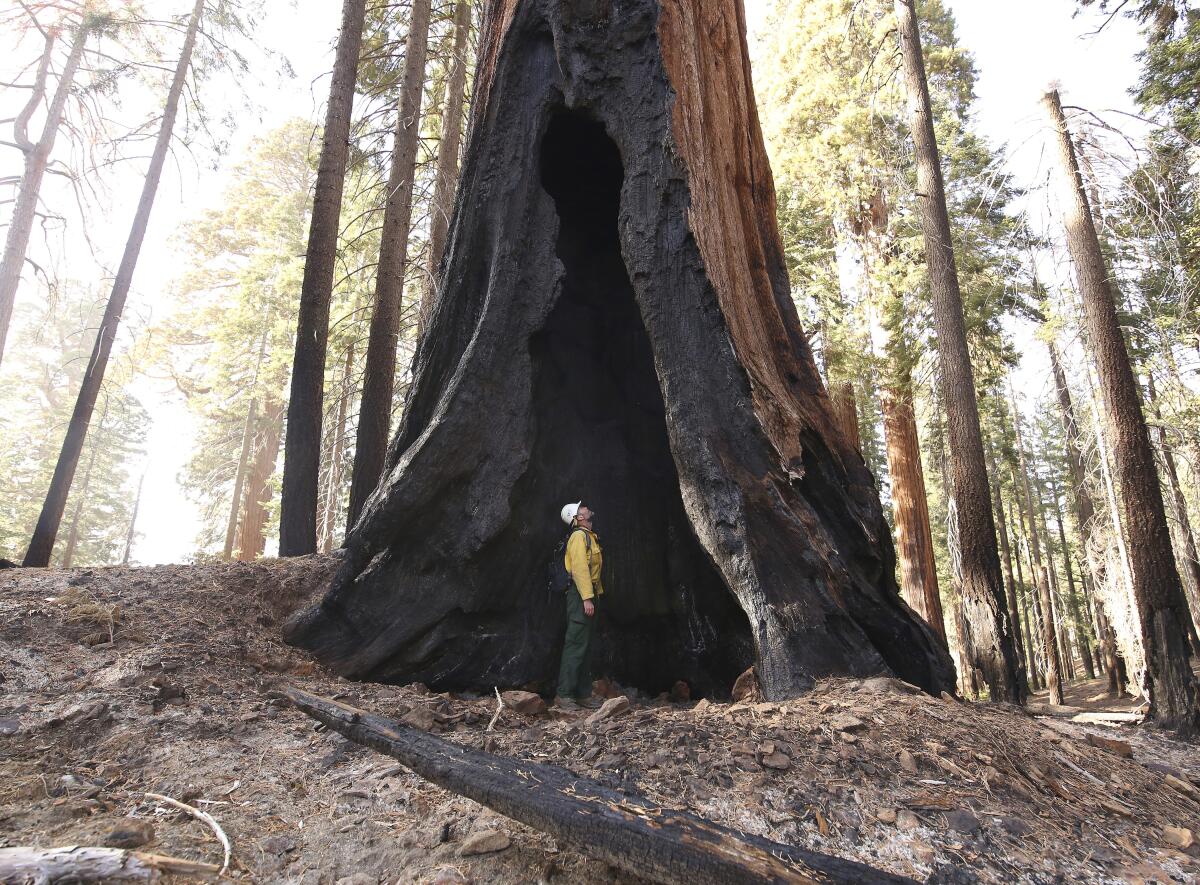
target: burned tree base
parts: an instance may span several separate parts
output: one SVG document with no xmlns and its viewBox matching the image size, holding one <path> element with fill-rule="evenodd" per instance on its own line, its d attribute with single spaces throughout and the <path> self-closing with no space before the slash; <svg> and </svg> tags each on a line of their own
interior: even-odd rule
<svg viewBox="0 0 1200 885">
<path fill-rule="evenodd" d="M 596 512 L 605 565 L 596 671 L 656 693 L 685 680 L 696 695 L 725 695 L 737 675 L 754 663 L 766 698 L 793 697 L 824 676 L 894 675 L 934 693 L 954 690 L 953 667 L 944 644 L 899 597 L 889 529 L 863 458 L 838 429 L 791 299 L 774 217 L 774 196 L 749 79 L 740 3 L 730 0 L 596 2 L 492 0 L 483 29 L 471 130 L 436 300 L 417 356 L 407 409 L 381 481 L 346 540 L 346 554 L 328 596 L 290 624 L 285 635 L 345 676 L 392 682 L 420 681 L 439 690 L 550 683 L 563 637 L 564 590 L 547 587 L 548 566 L 566 527 L 557 518 L 562 505 L 582 499 Z"/>
</svg>

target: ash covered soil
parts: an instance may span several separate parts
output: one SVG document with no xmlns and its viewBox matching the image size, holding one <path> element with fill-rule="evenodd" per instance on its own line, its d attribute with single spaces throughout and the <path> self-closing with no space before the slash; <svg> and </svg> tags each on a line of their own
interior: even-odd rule
<svg viewBox="0 0 1200 885">
<path fill-rule="evenodd" d="M 828 681 L 797 701 L 675 702 L 634 697 L 630 710 L 597 723 L 505 708 L 489 734 L 496 698 L 432 693 L 423 687 L 362 684 L 336 678 L 279 640 L 279 622 L 321 589 L 335 561 L 316 557 L 248 564 L 0 572 L 0 846 L 116 845 L 219 864 L 222 850 L 205 825 L 144 795 L 154 791 L 211 813 L 233 842 L 232 878 L 258 882 L 333 883 L 580 883 L 637 881 L 553 839 L 421 780 L 391 760 L 325 731 L 286 704 L 278 690 L 286 683 L 422 727 L 456 742 L 570 769 L 614 787 L 639 790 L 666 807 L 681 807 L 742 831 L 854 859 L 900 874 L 958 882 L 1197 882 L 1200 868 L 1200 751 L 1145 727 L 1079 724 L 1064 714 L 1034 717 L 1012 708 L 927 697 L 894 680 Z"/>
</svg>

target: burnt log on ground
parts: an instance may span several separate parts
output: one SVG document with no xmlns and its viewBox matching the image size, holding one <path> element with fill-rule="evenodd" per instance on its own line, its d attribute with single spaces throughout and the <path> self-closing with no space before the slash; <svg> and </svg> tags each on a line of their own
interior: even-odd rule
<svg viewBox="0 0 1200 885">
<path fill-rule="evenodd" d="M 916 881 L 847 860 L 741 833 L 686 812 L 662 808 L 639 794 L 619 792 L 560 768 L 465 748 L 416 729 L 289 686 L 285 692 L 298 709 L 355 742 L 389 755 L 432 783 L 476 801 L 623 870 L 654 882 L 693 885 L 698 882 L 737 885 L 747 882 L 792 883 L 850 883 L 894 885 Z"/>
<path fill-rule="evenodd" d="M 684 678 L 698 694 L 727 692 L 737 674 L 754 662 L 766 698 L 793 696 L 822 676 L 893 674 L 932 692 L 955 691 L 953 666 L 944 645 L 897 593 L 893 548 L 872 477 L 857 450 L 840 434 L 791 298 L 775 217 L 775 198 L 752 92 L 741 0 L 491 0 L 481 36 L 471 128 L 441 275 L 440 295 L 417 355 L 405 416 L 391 447 L 384 476 L 346 540 L 344 560 L 325 599 L 290 622 L 284 634 L 346 676 L 387 681 L 419 680 L 440 689 L 526 684 L 553 676 L 565 618 L 561 594 L 547 592 L 547 566 L 562 529 L 559 507 L 581 498 L 597 512 L 606 570 L 597 670 L 654 692 Z"/>
</svg>

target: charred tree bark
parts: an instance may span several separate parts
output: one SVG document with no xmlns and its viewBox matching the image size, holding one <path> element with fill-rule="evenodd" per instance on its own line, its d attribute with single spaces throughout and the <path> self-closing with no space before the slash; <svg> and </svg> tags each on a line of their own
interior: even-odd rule
<svg viewBox="0 0 1200 885">
<path fill-rule="evenodd" d="M 27 135 L 28 122 L 44 99 L 49 66 L 57 37 L 57 29 L 47 33 L 45 50 L 39 64 L 32 93 L 14 121 L 14 141 L 24 155 L 24 166 L 6 236 L 3 257 L 0 261 L 0 359 L 2 361 L 13 310 L 30 237 L 36 216 L 41 187 L 63 117 L 66 104 L 90 33 L 86 20 L 92 13 L 85 9 L 84 17 L 76 29 L 65 64 L 48 107 L 40 136 L 35 143 Z"/>
<path fill-rule="evenodd" d="M 438 294 L 438 274 L 447 236 L 457 182 L 462 135 L 467 53 L 467 39 L 470 28 L 471 0 L 458 0 L 455 11 L 455 26 L 451 65 L 446 88 L 447 92 L 443 113 L 441 136 L 439 140 L 434 191 L 430 212 L 429 254 L 426 279 L 423 284 L 418 319 L 418 334 L 422 333 L 427 323 L 433 300 Z"/>
<path fill-rule="evenodd" d="M 49 563 L 66 502 L 86 437 L 97 397 L 103 381 L 108 361 L 141 249 L 166 158 L 204 7 L 205 0 L 196 0 L 164 108 L 159 130 L 130 232 L 81 386 L 45 501 L 23 562 L 25 567 L 46 567 Z"/>
<path fill-rule="evenodd" d="M 932 296 L 932 307 L 940 364 L 940 384 L 946 409 L 951 461 L 953 499 L 960 559 L 957 574 L 968 631 L 964 642 L 974 667 L 980 670 L 994 700 L 1020 702 L 1024 700 L 1012 630 L 1007 613 L 980 427 L 978 405 L 969 353 L 938 148 L 936 141 L 916 10 L 916 0 L 895 0 L 917 170 L 917 187 Z"/>
<path fill-rule="evenodd" d="M 404 77 L 400 95 L 376 280 L 372 315 L 370 324 L 346 526 L 355 525 L 368 498 L 382 477 L 390 430 L 398 338 L 400 326 L 412 207 L 428 41 L 431 0 L 413 0 L 405 54 Z"/>
<path fill-rule="evenodd" d="M 469 138 L 443 265 L 442 288 L 418 351 L 405 417 L 391 446 L 383 478 L 347 538 L 345 558 L 324 601 L 289 623 L 286 635 L 345 674 L 450 687 L 508 685 L 543 679 L 554 670 L 563 612 L 562 593 L 546 592 L 546 570 L 561 532 L 560 506 L 584 498 L 598 513 L 607 571 L 598 670 L 656 691 L 684 678 L 700 693 L 722 692 L 752 662 L 768 698 L 795 695 L 823 675 L 891 673 L 932 691 L 954 690 L 953 665 L 936 636 L 899 598 L 889 530 L 864 460 L 835 428 L 832 410 L 791 300 L 776 223 L 773 184 L 758 126 L 739 0 L 631 0 L 620 5 L 560 0 L 493 0 L 483 26 Z"/>
<path fill-rule="evenodd" d="M 1200 713 L 1185 624 L 1189 614 L 1170 545 L 1170 535 L 1163 500 L 1137 386 L 1117 318 L 1109 273 L 1102 253 L 1057 91 L 1050 91 L 1043 102 L 1056 133 L 1065 229 L 1083 303 L 1088 338 L 1097 366 L 1107 421 L 1112 433 L 1114 467 L 1119 480 L 1136 604 L 1145 656 L 1152 718 L 1187 733 L 1200 726 Z"/>
<path fill-rule="evenodd" d="M 298 315 L 288 411 L 281 496 L 280 529 L 280 556 L 311 554 L 316 551 L 316 519 L 323 406 L 323 390 L 330 312 L 345 174 L 349 151 L 349 135 L 367 0 L 344 0 L 341 27 L 336 51 L 315 186 Z"/>
<path fill-rule="evenodd" d="M 617 792 L 562 768 L 469 749 L 416 729 L 292 687 L 286 693 L 299 710 L 353 741 L 394 758 L 433 784 L 474 800 L 640 878 L 669 885 L 760 882 L 802 885 L 825 883 L 899 885 L 915 881 L 850 861 L 737 832 L 689 813 L 664 808 L 637 793 Z"/>
</svg>

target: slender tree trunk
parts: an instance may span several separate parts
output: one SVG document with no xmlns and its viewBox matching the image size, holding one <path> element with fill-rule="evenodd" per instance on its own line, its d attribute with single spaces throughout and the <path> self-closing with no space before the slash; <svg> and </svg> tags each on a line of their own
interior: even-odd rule
<svg viewBox="0 0 1200 885">
<path fill-rule="evenodd" d="M 90 482 L 98 452 L 100 448 L 104 426 L 108 408 L 108 398 L 106 397 L 103 410 L 97 428 L 97 435 L 80 485 L 76 490 L 76 505 L 73 510 L 68 533 L 67 543 L 61 561 L 61 568 L 70 568 L 74 560 L 75 552 L 77 548 L 81 518 L 84 508 L 88 501 Z"/>
<path fill-rule="evenodd" d="M 394 387 L 397 347 L 412 209 L 415 168 L 420 132 L 421 107 L 430 15 L 430 0 L 413 0 L 405 60 L 404 77 L 399 104 L 380 251 L 353 465 L 347 523 L 348 531 L 356 522 L 366 501 L 379 482 L 387 452 Z"/>
<path fill-rule="evenodd" d="M 168 149 L 204 6 L 205 0 L 196 0 L 163 112 L 161 124 L 130 233 L 93 349 L 40 517 L 24 559 L 25 567 L 44 567 L 48 565 L 97 397 L 100 389 L 146 231 Z"/>
<path fill-rule="evenodd" d="M 251 561 L 262 555 L 265 549 L 266 536 L 265 532 L 268 515 L 267 506 L 271 497 L 270 481 L 276 466 L 283 428 L 284 407 L 282 403 L 266 401 L 263 410 L 263 422 L 256 441 L 254 460 L 247 476 L 244 512 L 242 516 L 237 558 L 244 561 Z"/>
<path fill-rule="evenodd" d="M 135 537 L 137 520 L 139 513 L 141 500 L 145 477 L 146 474 L 144 470 L 141 477 L 140 477 L 133 510 L 130 520 L 122 561 L 122 566 L 129 566 L 132 546 Z"/>
<path fill-rule="evenodd" d="M 965 643 L 974 666 L 981 671 L 994 701 L 1024 701 L 1013 634 L 1007 613 L 980 428 L 978 406 L 970 361 L 938 149 L 936 142 L 914 0 L 895 0 L 917 167 L 917 183 L 932 296 L 933 316 L 941 368 L 941 385 L 946 408 L 952 468 L 952 489 L 960 560 L 956 569 L 968 630 Z"/>
<path fill-rule="evenodd" d="M 903 595 L 908 603 L 921 614 L 939 636 L 946 642 L 946 633 L 935 562 L 931 526 L 915 416 L 913 406 L 910 379 L 908 386 L 884 390 L 883 399 L 884 424 L 889 474 L 892 485 L 892 500 Z"/>
<path fill-rule="evenodd" d="M 1054 504 L 1053 511 L 1060 543 L 1063 554 L 1068 586 L 1068 603 L 1075 632 L 1082 665 L 1087 679 L 1095 679 L 1096 673 L 1085 623 L 1082 618 L 1081 611 L 1070 551 L 1067 540 L 1061 509 L 1058 505 L 1059 497 L 1057 484 L 1051 475 L 1051 493 Z"/>
<path fill-rule="evenodd" d="M 242 440 L 231 498 L 230 510 L 223 552 L 223 559 L 228 560 L 232 558 L 236 539 L 240 512 L 242 507 L 242 494 L 249 465 L 252 445 L 256 431 L 258 414 L 258 381 L 266 355 L 269 332 L 269 317 L 264 313 L 263 324 L 251 387 L 252 395 L 243 426 Z"/>
<path fill-rule="evenodd" d="M 1098 369 L 1108 425 L 1113 433 L 1114 464 L 1120 483 L 1137 611 L 1145 650 L 1151 715 L 1162 723 L 1188 733 L 1200 725 L 1200 712 L 1184 622 L 1189 616 L 1180 579 L 1175 567 L 1164 505 L 1136 382 L 1117 318 L 1108 269 L 1102 253 L 1057 91 L 1048 92 L 1043 101 L 1056 131 L 1065 228 L 1083 302 L 1088 338 Z"/>
<path fill-rule="evenodd" d="M 252 397 L 249 405 L 244 423 L 240 452 L 231 499 L 231 504 L 223 553 L 223 559 L 227 560 L 232 559 L 239 521 L 239 514 L 242 509 L 242 493 L 249 464 L 252 445 L 256 426 L 258 402 L 257 397 Z"/>
<path fill-rule="evenodd" d="M 330 553 L 333 547 L 340 501 L 340 490 L 342 479 L 342 460 L 344 456 L 344 441 L 349 400 L 352 392 L 351 378 L 353 371 L 354 343 L 352 340 L 347 346 L 333 440 L 331 450 L 321 547 L 322 553 Z"/>
<path fill-rule="evenodd" d="M 14 129 L 16 143 L 24 154 L 24 170 L 20 181 L 0 263 L 0 361 L 3 357 L 17 291 L 34 222 L 42 183 L 63 117 L 64 109 L 90 32 L 82 22 L 76 30 L 67 59 L 50 102 L 41 135 L 35 144 L 26 136 L 26 124 L 44 97 L 48 70 L 57 34 L 53 30 L 47 36 L 46 45 L 38 70 L 32 95 L 16 119 Z"/>
<path fill-rule="evenodd" d="M 999 482 L 1000 474 L 996 464 L 993 450 L 989 442 L 987 449 L 989 471 L 993 501 L 996 511 L 996 518 L 1006 590 L 1006 595 L 1010 620 L 1023 678 L 1028 678 L 1025 672 L 1024 641 L 1021 627 L 1020 612 L 1013 572 L 1013 560 Z"/>
<path fill-rule="evenodd" d="M 1040 519 L 1040 495 L 1035 504 L 1030 478 L 1030 473 L 1024 447 L 1021 417 L 1015 399 L 1012 395 L 1010 382 L 1010 394 L 1022 486 L 1024 494 L 1025 512 L 1029 528 L 1029 543 L 1037 590 L 1035 610 L 1041 612 L 1041 638 L 1044 649 L 1046 668 L 1045 675 L 1051 704 L 1062 704 L 1063 699 L 1061 672 L 1049 585 L 1049 570 L 1043 561 L 1038 523 Z"/>
<path fill-rule="evenodd" d="M 316 525 L 324 377 L 330 310 L 342 198 L 349 147 L 349 136 L 365 12 L 366 0 L 344 0 L 340 33 L 336 52 L 317 174 L 297 323 L 288 412 L 281 497 L 280 530 L 280 556 L 291 556 L 316 552 Z"/>
<path fill-rule="evenodd" d="M 1197 558 L 1197 551 L 1186 503 L 1179 480 L 1175 461 L 1158 404 L 1157 392 L 1152 375 L 1147 372 L 1147 390 L 1154 420 L 1155 434 L 1175 516 L 1173 536 L 1175 540 L 1178 554 L 1176 560 L 1182 567 L 1181 574 L 1189 604 L 1189 615 L 1186 619 L 1186 625 L 1194 656 L 1200 656 L 1200 637 L 1196 634 L 1195 617 L 1200 611 L 1197 601 L 1200 597 L 1200 562 Z"/>
<path fill-rule="evenodd" d="M 455 10 L 455 24 L 453 52 L 447 85 L 441 132 L 438 147 L 434 192 L 431 209 L 428 264 L 419 307 L 418 322 L 418 335 L 423 334 L 438 291 L 438 273 L 448 231 L 455 195 L 462 135 L 464 99 L 466 78 L 467 42 L 470 28 L 471 0 L 458 0 Z"/>
</svg>

